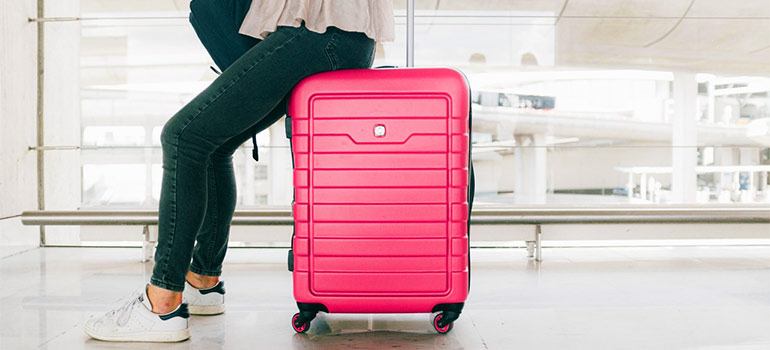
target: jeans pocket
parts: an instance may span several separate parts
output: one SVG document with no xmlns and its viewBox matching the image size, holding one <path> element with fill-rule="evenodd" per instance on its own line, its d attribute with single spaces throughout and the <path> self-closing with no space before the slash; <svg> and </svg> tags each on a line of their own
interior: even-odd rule
<svg viewBox="0 0 770 350">
<path fill-rule="evenodd" d="M 335 38 L 330 41 L 331 46 L 328 46 L 327 52 L 334 61 L 334 69 L 352 69 L 369 68 L 373 64 L 375 44 L 373 40 L 367 37 L 364 33 L 343 31 L 339 30 Z"/>
<path fill-rule="evenodd" d="M 373 44 L 366 62 L 368 62 L 364 68 L 371 68 L 373 64 L 375 58 L 376 52 L 376 42 L 374 46 Z"/>
<path fill-rule="evenodd" d="M 325 54 L 327 58 L 331 71 L 339 69 L 339 58 L 337 55 L 337 47 L 339 35 L 339 31 L 335 30 L 330 34 L 330 37 L 324 49 Z"/>
</svg>

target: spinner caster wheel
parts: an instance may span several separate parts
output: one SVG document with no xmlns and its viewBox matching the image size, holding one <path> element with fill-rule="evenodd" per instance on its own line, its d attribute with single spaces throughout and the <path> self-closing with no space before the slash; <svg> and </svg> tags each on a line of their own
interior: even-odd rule
<svg viewBox="0 0 770 350">
<path fill-rule="evenodd" d="M 444 316 L 444 314 L 443 313 L 439 313 L 434 317 L 433 322 L 433 326 L 436 331 L 440 334 L 445 334 L 452 330 L 453 324 L 453 322 L 450 322 L 442 326 L 442 322 L 441 321 Z"/>
<path fill-rule="evenodd" d="M 300 319 L 300 313 L 295 313 L 292 319 L 292 328 L 298 333 L 303 333 L 307 332 L 310 327 L 310 323 L 309 321 L 305 321 Z"/>
</svg>

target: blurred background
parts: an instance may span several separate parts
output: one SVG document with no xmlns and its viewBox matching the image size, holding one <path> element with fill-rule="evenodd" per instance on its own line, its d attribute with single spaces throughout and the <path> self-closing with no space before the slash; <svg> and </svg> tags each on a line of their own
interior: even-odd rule
<svg viewBox="0 0 770 350">
<path fill-rule="evenodd" d="M 504 206 L 523 205 L 709 204 L 770 203 L 770 95 L 770 1 L 762 0 L 723 1 L 719 0 L 417 0 L 415 22 L 415 66 L 450 66 L 464 71 L 471 83 L 473 99 L 473 160 L 477 175 L 476 204 Z M 162 173 L 159 134 L 165 122 L 217 76 L 209 67 L 214 65 L 188 22 L 189 0 L 47 0 L 42 13 L 35 14 L 34 2 L 27 8 L 5 6 L 1 15 L 17 22 L 21 16 L 55 18 L 44 26 L 42 52 L 37 52 L 34 32 L 18 22 L 19 32 L 2 32 L 8 50 L 23 50 L 30 56 L 17 59 L 2 81 L 2 91 L 10 95 L 35 83 L 37 54 L 44 70 L 41 131 L 44 179 L 41 195 L 46 210 L 157 208 Z M 239 208 L 288 207 L 292 198 L 290 157 L 282 121 L 258 135 L 260 162 L 253 162 L 250 142 L 243 145 L 234 156 Z M 35 95 L 18 94 L 26 104 L 3 109 L 3 146 L 4 160 L 22 149 L 17 144 L 35 145 Z M 120 244 L 138 240 L 135 229 L 120 235 L 120 227 L 48 227 L 45 242 L 50 245 L 79 245 L 110 241 Z M 35 207 L 35 160 L 31 155 L 3 173 L 19 185 L 4 187 L 5 206 Z M 379 44 L 374 65 L 406 65 L 406 0 L 396 0 L 396 42 Z M 26 242 L 33 234 L 4 230 L 4 240 Z M 28 109 L 14 111 L 30 117 L 22 121 L 8 120 L 12 108 Z M 237 234 L 231 244 L 240 244 Z"/>
</svg>

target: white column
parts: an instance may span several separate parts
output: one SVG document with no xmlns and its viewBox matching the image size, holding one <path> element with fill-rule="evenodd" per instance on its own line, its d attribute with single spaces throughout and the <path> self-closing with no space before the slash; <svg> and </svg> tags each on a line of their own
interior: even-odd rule
<svg viewBox="0 0 770 350">
<path fill-rule="evenodd" d="M 268 171 L 268 204 L 286 205 L 291 204 L 293 188 L 292 163 L 290 150 L 287 148 L 270 148 L 269 166 Z M 283 118 L 269 128 L 271 146 L 290 146 L 285 134 L 285 122 Z"/>
<path fill-rule="evenodd" d="M 707 113 L 706 113 L 708 124 L 714 124 L 716 120 L 715 115 L 715 107 L 716 97 L 714 93 L 715 89 L 714 84 L 712 79 L 707 82 Z"/>
<path fill-rule="evenodd" d="M 673 201 L 679 203 L 694 203 L 696 199 L 696 177 L 695 168 L 697 164 L 697 126 L 696 122 L 697 110 L 697 84 L 694 73 L 675 72 L 673 84 L 674 113 L 672 121 L 672 165 L 673 169 L 672 182 Z"/>
<path fill-rule="evenodd" d="M 242 197 L 242 203 L 245 205 L 250 206 L 255 204 L 256 187 L 255 180 L 255 170 L 256 164 L 253 158 L 252 152 L 247 150 L 242 152 L 241 162 L 243 171 L 241 172 L 244 191 L 241 195 Z M 261 160 L 266 163 L 269 159 L 265 159 Z M 251 144 L 251 141 L 247 141 L 248 144 Z"/>
<path fill-rule="evenodd" d="M 514 156 L 515 167 L 517 172 L 514 190 L 515 192 L 516 203 L 527 204 L 543 204 L 546 202 L 547 178 L 547 150 L 545 147 L 545 135 L 541 134 L 535 134 L 531 135 L 515 135 L 517 147 Z"/>
<path fill-rule="evenodd" d="M 48 22 L 44 24 L 45 32 L 44 47 L 44 146 L 66 146 L 79 145 L 81 140 L 80 129 L 80 55 L 81 21 L 69 21 L 67 22 Z M 80 207 L 82 191 L 81 185 L 80 152 L 76 150 L 54 150 L 45 152 L 44 181 L 45 191 L 45 210 L 73 210 Z M 76 226 L 47 226 L 46 231 L 46 244 L 63 244 L 80 243 L 80 228 Z M 80 15 L 80 0 L 45 1 L 45 17 L 76 17 Z"/>
<path fill-rule="evenodd" d="M 144 205 L 150 205 L 155 206 L 157 204 L 152 195 L 153 189 L 153 179 L 152 175 L 153 163 L 153 145 L 152 134 L 154 126 L 145 124 L 144 127 L 144 133 L 145 137 L 143 155 L 144 153 L 145 177 L 145 194 Z M 159 178 L 158 181 L 162 181 Z"/>
</svg>

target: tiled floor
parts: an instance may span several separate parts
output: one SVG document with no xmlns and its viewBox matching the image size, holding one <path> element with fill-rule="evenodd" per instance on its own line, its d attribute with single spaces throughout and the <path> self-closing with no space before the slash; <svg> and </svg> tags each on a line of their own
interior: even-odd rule
<svg viewBox="0 0 770 350">
<path fill-rule="evenodd" d="M 141 288 L 149 275 L 152 265 L 139 263 L 139 249 L 116 249 L 56 248 L 36 249 L 0 260 L 0 349 L 44 348 L 49 349 L 109 348 L 149 349 L 162 348 L 289 349 L 293 348 L 358 349 L 392 348 L 410 349 L 770 349 L 770 247 L 694 247 L 646 248 L 544 248 L 545 261 L 540 264 L 526 258 L 524 249 L 478 249 L 473 251 L 472 292 L 465 311 L 449 335 L 434 335 L 427 315 L 327 315 L 318 317 L 307 335 L 294 334 L 289 321 L 295 310 L 291 292 L 290 274 L 285 267 L 285 250 L 261 249 L 231 249 L 225 265 L 228 311 L 221 316 L 191 318 L 192 339 L 171 345 L 106 343 L 89 339 L 81 329 L 88 316 L 104 312 L 128 292 Z"/>
</svg>

